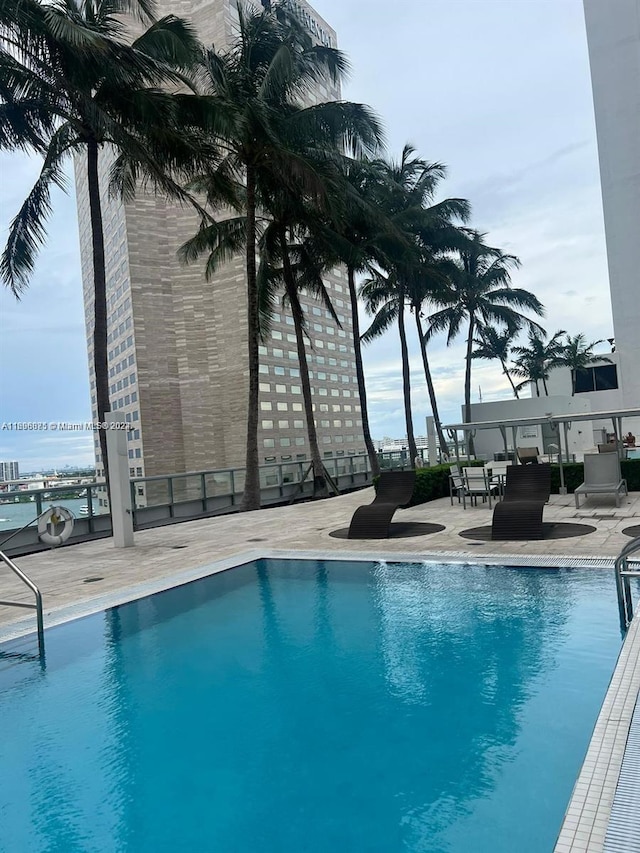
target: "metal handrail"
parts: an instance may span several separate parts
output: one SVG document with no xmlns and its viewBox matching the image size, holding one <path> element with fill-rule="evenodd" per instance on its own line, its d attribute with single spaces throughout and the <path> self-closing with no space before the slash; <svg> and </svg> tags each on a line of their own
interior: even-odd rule
<svg viewBox="0 0 640 853">
<path fill-rule="evenodd" d="M 633 618 L 633 605 L 629 580 L 632 577 L 640 577 L 640 570 L 632 570 L 628 569 L 628 557 L 633 553 L 640 550 L 640 537 L 633 539 L 625 545 L 618 556 L 615 561 L 615 575 L 619 609 L 622 628 L 626 630 L 629 626 Z"/>
<path fill-rule="evenodd" d="M 27 587 L 34 593 L 35 599 L 35 604 L 4 600 L 0 600 L 0 605 L 9 606 L 13 606 L 36 610 L 38 642 L 40 655 L 44 655 L 44 638 L 43 605 L 42 596 L 40 590 L 31 580 L 4 552 L 0 551 L 0 558 Z"/>
</svg>

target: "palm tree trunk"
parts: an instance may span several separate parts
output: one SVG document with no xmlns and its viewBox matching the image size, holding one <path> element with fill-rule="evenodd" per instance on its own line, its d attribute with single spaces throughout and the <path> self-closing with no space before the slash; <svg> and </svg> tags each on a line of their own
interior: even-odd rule
<svg viewBox="0 0 640 853">
<path fill-rule="evenodd" d="M 260 489 L 258 448 L 259 361 L 258 343 L 259 331 L 259 317 L 256 272 L 256 219 L 255 174 L 252 166 L 246 166 L 246 209 L 247 231 L 246 255 L 247 293 L 247 323 L 249 383 L 245 469 L 245 486 L 240 508 L 241 512 L 260 508 Z"/>
<path fill-rule="evenodd" d="M 469 329 L 467 341 L 467 346 L 465 370 L 465 385 L 464 389 L 465 397 L 465 412 L 464 423 L 471 423 L 471 370 L 472 352 L 474 329 L 474 316 L 470 313 Z M 474 445 L 472 435 L 468 433 L 468 438 L 467 447 L 469 455 L 475 455 Z"/>
<path fill-rule="evenodd" d="M 303 398 L 314 481 L 313 488 L 315 497 L 327 497 L 328 491 L 324 468 L 320 454 L 314 417 L 312 396 L 303 330 L 303 312 L 300 304 L 295 280 L 290 263 L 286 235 L 283 228 L 279 236 L 283 262 L 283 274 L 286 292 L 290 303 L 294 324 Z"/>
<path fill-rule="evenodd" d="M 399 295 L 400 303 L 398 313 L 398 325 L 400 337 L 401 347 L 403 382 L 403 392 L 406 424 L 409 452 L 412 468 L 415 464 L 415 460 L 418 454 L 414 436 L 412 414 L 410 380 L 410 371 L 408 351 L 404 318 L 404 296 L 401 290 Z"/>
<path fill-rule="evenodd" d="M 504 360 L 500 360 L 503 368 L 503 371 L 510 383 L 516 399 L 519 399 L 519 394 Z"/>
<path fill-rule="evenodd" d="M 441 453 L 449 457 L 449 448 L 444 436 L 437 406 L 437 401 L 428 359 L 426 347 L 426 342 L 420 319 L 419 307 L 415 307 L 415 313 L 416 323 L 421 350 L 426 382 L 431 405 L 435 428 L 438 438 Z"/>
<path fill-rule="evenodd" d="M 100 194 L 98 165 L 99 147 L 95 138 L 90 137 L 87 143 L 87 174 L 92 246 L 94 301 L 94 328 L 93 341 L 94 351 L 93 355 L 97 416 L 99 424 L 105 423 L 105 414 L 110 411 L 109 373 L 108 362 L 106 272 L 103 225 Z M 107 452 L 106 429 L 98 429 L 107 498 L 109 498 L 109 472 Z"/>
<path fill-rule="evenodd" d="M 353 341 L 355 356 L 356 370 L 360 402 L 363 435 L 371 469 L 372 475 L 377 476 L 380 472 L 379 459 L 374 447 L 370 431 L 366 391 L 359 326 L 358 305 L 355 281 L 355 273 L 352 266 L 347 267 L 349 289 L 351 305 Z"/>
<path fill-rule="evenodd" d="M 536 396 L 538 397 L 540 396 L 539 383 L 537 379 L 535 380 Z"/>
<path fill-rule="evenodd" d="M 546 381 L 546 377 L 543 376 L 542 379 L 545 396 L 549 396 L 548 391 L 548 389 Z"/>
</svg>

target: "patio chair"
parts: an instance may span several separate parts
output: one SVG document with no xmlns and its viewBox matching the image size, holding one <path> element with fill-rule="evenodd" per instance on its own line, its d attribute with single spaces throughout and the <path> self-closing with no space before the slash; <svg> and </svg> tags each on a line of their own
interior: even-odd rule
<svg viewBox="0 0 640 853">
<path fill-rule="evenodd" d="M 381 473 L 374 501 L 368 505 L 361 506 L 355 511 L 349 527 L 348 538 L 360 539 L 388 537 L 392 518 L 397 509 L 406 505 L 410 502 L 413 495 L 416 473 L 414 469 L 403 471 L 386 471 Z"/>
<path fill-rule="evenodd" d="M 463 473 L 466 496 L 470 497 L 472 504 L 477 505 L 477 498 L 482 496 L 483 502 L 488 499 L 490 509 L 493 495 L 500 493 L 499 482 L 491 482 L 491 477 L 488 471 L 484 467 L 470 466 L 466 466 L 462 468 Z"/>
<path fill-rule="evenodd" d="M 616 501 L 616 507 L 620 507 L 620 493 L 628 494 L 626 480 L 622 478 L 617 453 L 584 454 L 584 482 L 574 490 L 575 508 L 579 508 L 579 495 L 600 494 L 614 494 Z"/>
<path fill-rule="evenodd" d="M 517 449 L 518 459 L 522 465 L 531 464 L 537 464 L 538 460 L 539 452 L 537 447 L 518 447 Z"/>
<path fill-rule="evenodd" d="M 450 468 L 449 482 L 450 488 L 450 502 L 453 507 L 453 499 L 454 493 L 458 498 L 459 503 L 462 496 L 463 508 L 466 509 L 466 493 L 465 482 L 462 473 L 457 465 L 451 465 Z"/>
<path fill-rule="evenodd" d="M 549 500 L 551 489 L 551 468 L 548 463 L 538 465 L 510 466 L 507 470 L 503 500 L 494 509 L 492 525 L 492 540 L 501 541 L 543 539 L 543 512 L 545 503 Z"/>
</svg>

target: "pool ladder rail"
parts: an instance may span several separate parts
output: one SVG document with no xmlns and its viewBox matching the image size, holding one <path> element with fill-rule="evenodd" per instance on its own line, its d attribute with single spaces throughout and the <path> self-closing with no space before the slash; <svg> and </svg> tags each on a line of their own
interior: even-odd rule
<svg viewBox="0 0 640 853">
<path fill-rule="evenodd" d="M 36 610 L 37 626 L 38 646 L 40 655 L 44 656 L 44 639 L 43 606 L 42 596 L 39 589 L 33 582 L 4 552 L 0 551 L 0 560 L 34 593 L 35 599 L 35 604 L 5 600 L 0 600 L 0 605 L 17 607 Z"/>
<path fill-rule="evenodd" d="M 630 569 L 628 561 L 629 556 L 640 549 L 640 536 L 626 544 L 616 559 L 615 564 L 615 572 L 616 584 L 621 623 L 622 629 L 627 630 L 633 618 L 633 606 L 630 581 L 629 579 L 633 577 L 640 578 L 640 569 Z"/>
</svg>

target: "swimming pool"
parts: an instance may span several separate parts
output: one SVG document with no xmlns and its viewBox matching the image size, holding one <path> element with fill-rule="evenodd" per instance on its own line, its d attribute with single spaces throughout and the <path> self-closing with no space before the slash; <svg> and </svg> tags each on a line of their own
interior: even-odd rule
<svg viewBox="0 0 640 853">
<path fill-rule="evenodd" d="M 156 853 L 163 850 L 280 853 L 342 851 L 444 853 L 530 853 L 551 850 L 621 645 L 612 574 L 595 570 L 543 570 L 489 566 L 276 560 L 252 563 L 48 630 L 46 669 L 8 657 L 15 646 L 5 644 L 0 669 L 0 850 Z"/>
</svg>

